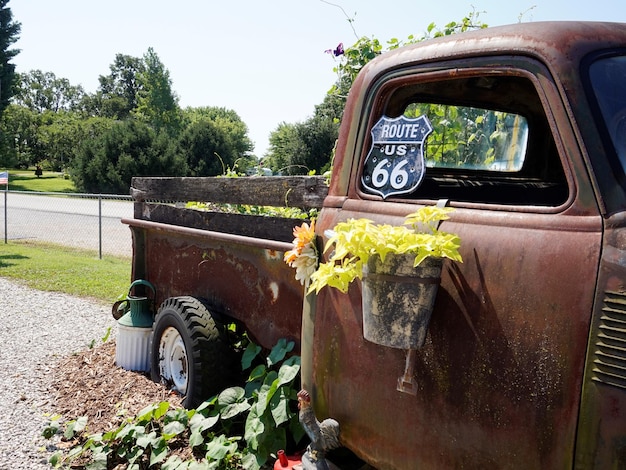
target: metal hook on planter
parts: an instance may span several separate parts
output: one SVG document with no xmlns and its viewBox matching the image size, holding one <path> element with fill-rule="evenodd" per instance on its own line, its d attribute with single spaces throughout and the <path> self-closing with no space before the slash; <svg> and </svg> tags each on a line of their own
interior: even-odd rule
<svg viewBox="0 0 626 470">
<path fill-rule="evenodd" d="M 407 352 L 405 364 L 405 370 L 403 375 L 398 378 L 397 386 L 397 390 L 401 392 L 409 394 L 414 396 L 417 395 L 417 383 L 414 378 L 414 372 L 416 356 L 416 349 L 408 349 Z"/>
</svg>

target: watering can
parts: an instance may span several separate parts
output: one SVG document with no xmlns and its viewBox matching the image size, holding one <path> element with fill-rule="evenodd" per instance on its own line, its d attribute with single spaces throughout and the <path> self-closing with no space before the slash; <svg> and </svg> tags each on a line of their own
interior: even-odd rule
<svg viewBox="0 0 626 470">
<path fill-rule="evenodd" d="M 126 299 L 115 302 L 112 309 L 113 317 L 117 320 L 120 325 L 133 327 L 146 328 L 152 328 L 153 320 L 154 303 L 156 295 L 156 288 L 148 281 L 139 279 L 134 281 L 130 286 L 128 295 Z M 152 293 L 151 297 L 147 296 L 135 296 L 130 294 L 136 286 L 144 286 L 148 288 L 144 291 L 150 290 Z"/>
</svg>

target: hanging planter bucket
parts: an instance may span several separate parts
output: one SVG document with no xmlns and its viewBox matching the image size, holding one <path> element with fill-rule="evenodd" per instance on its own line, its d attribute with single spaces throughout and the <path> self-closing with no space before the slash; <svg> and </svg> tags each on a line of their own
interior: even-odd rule
<svg viewBox="0 0 626 470">
<path fill-rule="evenodd" d="M 413 267 L 415 255 L 400 255 L 388 254 L 383 263 L 378 255 L 371 257 L 363 270 L 362 289 L 363 333 L 365 339 L 376 344 L 400 349 L 418 349 L 424 344 L 428 327 L 441 277 L 443 259 L 428 257 L 419 266 Z"/>
</svg>

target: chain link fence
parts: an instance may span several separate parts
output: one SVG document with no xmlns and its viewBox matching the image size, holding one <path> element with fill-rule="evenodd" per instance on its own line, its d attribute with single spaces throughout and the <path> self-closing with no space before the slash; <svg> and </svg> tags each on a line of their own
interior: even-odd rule
<svg viewBox="0 0 626 470">
<path fill-rule="evenodd" d="M 30 240 L 53 243 L 61 245 L 96 251 L 101 259 L 104 255 L 132 257 L 132 240 L 130 228 L 121 222 L 121 218 L 133 218 L 133 203 L 130 196 L 64 193 L 9 191 L 2 191 L 0 198 L 0 213 L 3 221 L 2 226 L 3 243 L 13 240 Z"/>
</svg>

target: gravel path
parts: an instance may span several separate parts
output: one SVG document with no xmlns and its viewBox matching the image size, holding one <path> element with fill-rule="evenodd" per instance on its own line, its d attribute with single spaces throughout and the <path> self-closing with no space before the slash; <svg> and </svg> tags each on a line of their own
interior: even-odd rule
<svg viewBox="0 0 626 470">
<path fill-rule="evenodd" d="M 50 367 L 60 358 L 89 347 L 92 341 L 98 343 L 110 327 L 115 333 L 115 321 L 111 315 L 111 306 L 62 294 L 38 291 L 23 286 L 7 279 L 0 278 L 0 421 L 0 470 L 19 469 L 37 470 L 51 468 L 47 461 L 50 454 L 47 448 L 51 443 L 40 436 L 47 421 L 46 413 L 54 412 L 51 408 L 52 394 L 49 390 L 51 375 Z"/>
</svg>

